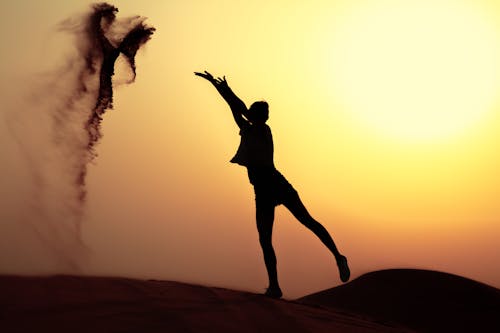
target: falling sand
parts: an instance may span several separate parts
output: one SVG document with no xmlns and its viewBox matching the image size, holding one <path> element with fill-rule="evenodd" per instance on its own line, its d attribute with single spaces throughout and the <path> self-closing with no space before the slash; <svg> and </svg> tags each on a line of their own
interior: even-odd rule
<svg viewBox="0 0 500 333">
<path fill-rule="evenodd" d="M 9 143 L 5 152 L 6 162 L 0 171 L 6 179 L 3 191 L 7 194 L 14 193 L 0 210 L 0 218 L 12 234 L 22 234 L 29 246 L 14 238 L 5 236 L 0 239 L 0 260 L 2 269 L 18 272 L 34 268 L 42 272 L 81 272 L 81 264 L 88 253 L 82 238 L 82 225 L 86 195 L 86 177 L 89 164 L 96 158 L 95 148 L 102 136 L 101 125 L 104 113 L 113 107 L 113 77 L 117 58 L 125 64 L 129 75 L 125 83 L 134 82 L 136 73 L 135 54 L 149 40 L 155 29 L 145 24 L 145 18 L 138 16 L 116 19 L 118 8 L 106 3 L 93 4 L 87 13 L 69 18 L 58 25 L 59 33 L 71 34 L 75 50 L 56 69 L 44 74 L 22 103 L 12 103 L 4 113 L 5 119 L 2 140 Z M 9 183 L 9 172 L 23 175 L 23 183 Z"/>
</svg>

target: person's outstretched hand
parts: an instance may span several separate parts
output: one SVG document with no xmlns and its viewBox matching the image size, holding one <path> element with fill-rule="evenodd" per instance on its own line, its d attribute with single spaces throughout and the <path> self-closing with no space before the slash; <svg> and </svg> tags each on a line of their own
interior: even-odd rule
<svg viewBox="0 0 500 333">
<path fill-rule="evenodd" d="M 212 74 L 207 71 L 204 71 L 204 73 L 199 72 L 195 72 L 194 74 L 203 78 L 204 78 L 216 86 L 228 86 L 225 76 L 221 77 L 223 78 L 217 77 L 219 78 L 214 78 Z"/>
<path fill-rule="evenodd" d="M 215 79 L 215 83 L 213 83 L 217 86 L 222 86 L 227 87 L 228 85 L 227 81 L 226 80 L 225 76 L 221 77 L 223 78 L 217 77 L 219 78 Z"/>
<path fill-rule="evenodd" d="M 204 71 L 204 73 L 198 72 L 193 73 L 197 76 L 199 76 L 209 81 L 214 84 L 216 83 L 216 81 L 213 76 L 213 75 L 208 72 L 209 71 Z"/>
</svg>

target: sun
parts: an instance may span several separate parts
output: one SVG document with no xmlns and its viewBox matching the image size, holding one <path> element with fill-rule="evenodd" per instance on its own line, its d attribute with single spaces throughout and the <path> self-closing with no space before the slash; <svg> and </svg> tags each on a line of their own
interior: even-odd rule
<svg viewBox="0 0 500 333">
<path fill-rule="evenodd" d="M 333 50 L 330 76 L 334 82 L 335 93 L 353 116 L 376 130 L 388 135 L 411 140 L 422 140 L 448 137 L 470 128 L 488 112 L 492 110 L 498 89 L 498 34 L 491 20 L 475 2 L 453 1 L 410 1 L 380 0 L 353 4 L 348 13 L 337 22 L 333 36 Z"/>
</svg>

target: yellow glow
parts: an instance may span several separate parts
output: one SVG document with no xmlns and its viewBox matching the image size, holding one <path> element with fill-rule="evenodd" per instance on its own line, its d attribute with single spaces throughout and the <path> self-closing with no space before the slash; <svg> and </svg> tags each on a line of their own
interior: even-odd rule
<svg viewBox="0 0 500 333">
<path fill-rule="evenodd" d="M 390 0 L 369 2 L 356 6 L 337 26 L 332 46 L 337 52 L 332 75 L 339 96 L 355 115 L 384 134 L 412 140 L 431 139 L 448 137 L 472 127 L 486 112 L 490 111 L 498 88 L 497 75 L 496 33 L 490 19 L 475 2 L 445 1 L 397 1 Z"/>
</svg>

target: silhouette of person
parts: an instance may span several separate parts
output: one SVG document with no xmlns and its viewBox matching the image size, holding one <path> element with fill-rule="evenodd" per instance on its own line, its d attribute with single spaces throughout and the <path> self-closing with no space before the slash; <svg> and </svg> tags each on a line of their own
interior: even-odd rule
<svg viewBox="0 0 500 333">
<path fill-rule="evenodd" d="M 258 101 L 252 104 L 248 110 L 242 99 L 238 98 L 228 85 L 225 77 L 214 78 L 208 71 L 202 73 L 195 71 L 195 75 L 202 77 L 212 83 L 220 94 L 228 104 L 235 120 L 240 129 L 241 141 L 235 156 L 230 161 L 247 168 L 249 180 L 254 187 L 256 208 L 256 219 L 260 242 L 269 279 L 269 286 L 264 295 L 275 298 L 279 298 L 283 295 L 278 282 L 276 257 L 272 244 L 272 231 L 274 220 L 275 207 L 282 204 L 305 226 L 313 232 L 333 254 L 336 260 L 342 282 L 349 281 L 350 273 L 346 257 L 340 253 L 328 231 L 310 215 L 301 200 L 297 192 L 279 171 L 275 167 L 273 159 L 273 140 L 270 128 L 266 123 L 269 114 L 267 101 Z"/>
</svg>

